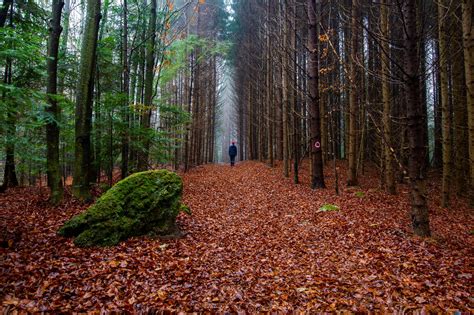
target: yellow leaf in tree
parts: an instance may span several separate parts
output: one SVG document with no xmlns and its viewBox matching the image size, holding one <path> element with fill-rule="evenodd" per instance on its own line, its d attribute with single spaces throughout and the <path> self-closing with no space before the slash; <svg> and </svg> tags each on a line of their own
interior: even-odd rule
<svg viewBox="0 0 474 315">
<path fill-rule="evenodd" d="M 322 42 L 326 42 L 329 41 L 329 36 L 327 34 L 323 34 L 319 36 L 319 40 Z"/>
</svg>

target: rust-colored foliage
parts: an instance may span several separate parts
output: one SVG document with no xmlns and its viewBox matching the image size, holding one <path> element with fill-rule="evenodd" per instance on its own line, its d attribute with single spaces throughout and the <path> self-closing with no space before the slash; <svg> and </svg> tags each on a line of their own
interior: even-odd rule
<svg viewBox="0 0 474 315">
<path fill-rule="evenodd" d="M 472 211 L 461 201 L 454 200 L 450 210 L 439 208 L 439 185 L 429 184 L 433 238 L 423 239 L 413 237 L 410 228 L 407 189 L 401 185 L 397 196 L 388 195 L 377 189 L 377 176 L 371 173 L 360 178 L 361 187 L 343 190 L 340 196 L 335 195 L 332 188 L 314 191 L 309 188 L 308 163 L 304 164 L 301 175 L 302 185 L 294 185 L 291 180 L 282 178 L 280 167 L 272 169 L 258 163 L 246 162 L 233 167 L 220 165 L 199 167 L 184 175 L 185 186 L 184 201 L 192 210 L 193 216 L 181 215 L 178 220 L 186 236 L 180 239 L 132 238 L 116 247 L 85 249 L 75 247 L 70 240 L 57 236 L 56 231 L 63 222 L 86 207 L 70 199 L 60 206 L 52 209 L 37 188 L 14 189 L 0 196 L 0 215 L 10 234 L 22 236 L 8 248 L 2 248 L 0 263 L 0 280 L 1 303 L 4 310 L 61 311 L 123 310 L 128 311 L 160 310 L 197 311 L 234 311 L 305 310 L 319 311 L 344 310 L 362 311 L 453 310 L 472 311 L 472 266 L 473 260 Z M 340 211 L 321 212 L 317 210 L 325 203 L 339 205 Z M 327 188 L 333 186 L 334 175 L 328 167 L 325 171 Z"/>
</svg>

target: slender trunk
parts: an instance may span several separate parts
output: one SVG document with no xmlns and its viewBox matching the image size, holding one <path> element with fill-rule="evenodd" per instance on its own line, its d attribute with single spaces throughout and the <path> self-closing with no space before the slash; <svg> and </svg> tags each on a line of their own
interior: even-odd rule
<svg viewBox="0 0 474 315">
<path fill-rule="evenodd" d="M 453 158 L 454 174 L 454 184 L 455 190 L 458 195 L 466 195 L 469 180 L 466 176 L 469 172 L 468 132 L 467 119 L 467 108 L 466 93 L 465 74 L 462 47 L 462 24 L 456 17 L 457 10 L 449 17 L 452 21 L 453 39 L 453 49 L 450 50 L 456 52 L 452 58 L 453 62 L 452 69 L 452 90 L 453 104 L 452 108 L 453 114 L 453 145 L 455 149 Z"/>
<path fill-rule="evenodd" d="M 294 183 L 297 184 L 299 183 L 299 161 L 300 141 L 299 126 L 300 122 L 298 105 L 297 98 L 297 88 L 298 84 L 297 75 L 297 61 L 296 32 L 296 18 L 297 20 L 296 11 L 296 3 L 293 3 L 291 22 L 290 37 L 290 49 L 292 57 L 290 71 L 291 76 L 292 74 L 292 85 L 293 85 L 290 89 L 290 97 L 291 107 L 293 111 L 293 171 L 294 171 L 293 175 Z"/>
<path fill-rule="evenodd" d="M 437 169 L 442 169 L 442 140 L 441 103 L 441 89 L 440 68 L 438 67 L 433 73 L 434 88 L 435 92 L 434 109 L 434 146 L 433 167 Z M 438 36 L 439 32 L 436 32 L 436 42 L 434 43 L 435 51 L 434 59 L 439 60 L 440 53 L 439 52 L 439 43 Z"/>
<path fill-rule="evenodd" d="M 353 0 L 352 6 L 351 29 L 351 51 L 350 74 L 349 108 L 349 112 L 348 159 L 349 168 L 347 186 L 358 186 L 357 171 L 357 136 L 358 102 L 358 91 L 357 86 L 359 86 L 357 65 L 359 50 L 358 34 L 359 12 L 359 0 Z"/>
<path fill-rule="evenodd" d="M 390 71 L 390 66 L 389 55 L 390 51 L 389 42 L 390 35 L 388 11 L 388 1 L 384 0 L 381 4 L 381 29 L 383 34 L 382 45 L 381 63 L 382 79 L 382 91 L 383 113 L 383 122 L 384 140 L 383 151 L 385 172 L 384 181 L 385 187 L 388 193 L 392 194 L 396 194 L 396 189 L 393 165 L 393 158 L 394 150 L 392 144 L 391 100 L 389 79 Z"/>
<path fill-rule="evenodd" d="M 14 140 L 16 133 L 16 112 L 14 109 L 10 109 L 7 113 L 6 141 L 5 150 L 6 157 L 4 173 L 4 178 L 2 186 L 0 186 L 0 192 L 4 192 L 8 187 L 15 187 L 19 185 L 16 174 L 15 157 L 15 144 Z M 12 62 L 11 58 L 7 58 L 6 63 L 4 75 L 4 80 L 3 80 L 6 85 L 12 85 Z M 9 6 L 12 8 L 9 12 L 9 27 L 13 27 L 13 0 Z M 2 24 L 3 27 L 6 20 L 6 16 L 8 16 L 8 6 L 5 13 L 5 20 Z M 3 99 L 7 96 L 5 92 L 1 94 Z M 4 1 L 4 8 L 6 3 Z"/>
<path fill-rule="evenodd" d="M 58 56 L 60 35 L 62 30 L 61 25 L 61 19 L 62 9 L 64 5 L 64 1 L 60 0 L 53 0 L 52 5 L 52 12 L 48 48 L 48 58 L 47 65 L 48 75 L 47 92 L 50 105 L 46 111 L 51 115 L 51 119 L 46 126 L 47 152 L 47 171 L 48 185 L 51 190 L 50 201 L 53 204 L 58 204 L 63 198 L 63 188 L 61 178 L 61 172 L 59 158 L 60 128 L 59 129 L 60 109 L 57 100 Z"/>
<path fill-rule="evenodd" d="M 470 176 L 470 180 L 469 189 L 470 203 L 474 208 L 474 52 L 473 9 L 474 3 L 470 0 L 463 0 L 462 5 L 463 42 L 463 49 L 464 53 L 466 92 L 468 124 L 468 142 L 469 154 Z"/>
<path fill-rule="evenodd" d="M 452 153 L 451 140 L 451 114 L 449 98 L 449 90 L 448 53 L 448 41 L 446 25 L 447 15 L 446 4 L 446 0 L 440 0 L 438 7 L 438 18 L 440 19 L 438 24 L 439 30 L 439 44 L 440 52 L 439 67 L 441 83 L 442 125 L 443 147 L 443 168 L 442 191 L 442 207 L 449 207 L 450 197 L 452 164 L 451 157 Z"/>
<path fill-rule="evenodd" d="M 318 188 L 325 188 L 321 145 L 320 105 L 319 80 L 318 36 L 318 25 L 316 9 L 316 0 L 308 0 L 308 12 L 309 30 L 308 37 L 309 59 L 307 67 L 308 67 L 308 88 L 309 92 L 308 103 L 310 119 L 310 136 L 312 172 L 311 173 L 311 186 L 313 189 Z"/>
<path fill-rule="evenodd" d="M 62 36 L 59 51 L 59 60 L 65 59 L 67 52 L 67 43 L 69 35 L 69 25 L 71 9 L 70 4 L 70 0 L 65 0 L 64 2 Z M 65 79 L 65 74 L 60 72 L 64 72 L 64 66 L 59 68 L 58 79 L 58 88 L 60 93 L 64 93 L 65 87 L 64 81 Z"/>
<path fill-rule="evenodd" d="M 419 77 L 420 61 L 418 45 L 419 41 L 419 35 L 417 32 L 417 0 L 410 0 L 405 3 L 403 10 L 405 23 L 405 42 L 404 49 L 405 75 L 404 86 L 407 99 L 407 127 L 409 144 L 408 173 L 410 181 L 412 210 L 411 215 L 413 229 L 415 234 L 419 236 L 430 236 L 429 215 L 426 197 L 425 179 L 426 177 L 426 149 L 424 145 L 423 126 L 423 105 L 420 100 L 420 82 Z"/>
<path fill-rule="evenodd" d="M 100 0 L 87 0 L 87 9 L 85 29 L 81 51 L 81 60 L 78 85 L 77 89 L 76 108 L 75 139 L 75 158 L 74 169 L 73 192 L 74 196 L 82 200 L 87 200 L 91 198 L 89 187 L 90 186 L 88 173 L 91 168 L 91 134 L 92 110 L 94 83 L 94 73 L 96 61 L 96 51 L 100 16 Z"/>
<path fill-rule="evenodd" d="M 148 30 L 148 39 L 146 51 L 145 87 L 144 98 L 144 108 L 142 116 L 142 127 L 144 131 L 143 147 L 139 155 L 138 169 L 142 171 L 148 169 L 148 160 L 151 143 L 150 132 L 153 101 L 153 84 L 154 74 L 155 52 L 156 33 L 157 7 L 157 0 L 151 0 L 150 19 Z"/>
<path fill-rule="evenodd" d="M 270 0 L 267 0 L 267 9 L 266 16 L 267 14 L 266 26 L 267 30 L 266 35 L 266 45 L 267 50 L 266 63 L 267 63 L 266 70 L 266 99 L 267 115 L 266 119 L 267 123 L 267 148 L 268 162 L 270 167 L 274 167 L 273 141 L 273 120 L 272 87 L 273 83 L 272 80 L 273 72 L 272 74 L 273 67 L 271 66 L 272 50 L 270 39 L 271 32 L 270 27 L 270 19 L 271 7 Z"/>
<path fill-rule="evenodd" d="M 285 51 L 283 51 L 282 56 L 282 67 L 281 71 L 282 77 L 282 90 L 283 96 L 282 107 L 283 141 L 283 173 L 285 177 L 289 178 L 289 139 L 288 124 L 289 97 L 288 76 L 288 53 Z M 285 16 L 283 28 L 283 42 L 286 48 L 288 41 L 288 36 L 287 7 L 285 11 Z"/>
<path fill-rule="evenodd" d="M 130 77 L 128 65 L 129 60 L 128 55 L 128 11 L 127 0 L 123 0 L 123 6 L 122 21 L 123 25 L 122 34 L 122 76 L 123 81 L 122 86 L 122 91 L 124 99 L 123 110 L 123 118 L 124 124 L 122 134 L 122 160 L 121 175 L 122 179 L 128 176 L 129 146 L 129 130 L 130 126 L 129 107 L 129 85 Z"/>
</svg>

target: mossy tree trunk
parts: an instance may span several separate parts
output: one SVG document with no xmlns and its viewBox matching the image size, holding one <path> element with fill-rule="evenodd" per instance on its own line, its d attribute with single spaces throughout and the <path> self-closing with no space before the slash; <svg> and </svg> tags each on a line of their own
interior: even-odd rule
<svg viewBox="0 0 474 315">
<path fill-rule="evenodd" d="M 94 73 L 96 61 L 96 53 L 99 25 L 100 17 L 100 0 L 87 0 L 87 8 L 85 25 L 81 51 L 81 58 L 77 91 L 75 118 L 75 156 L 73 180 L 73 195 L 82 200 L 86 200 L 90 198 L 90 193 L 89 172 L 91 168 L 91 142 L 92 116 L 92 110 L 94 83 Z"/>
</svg>

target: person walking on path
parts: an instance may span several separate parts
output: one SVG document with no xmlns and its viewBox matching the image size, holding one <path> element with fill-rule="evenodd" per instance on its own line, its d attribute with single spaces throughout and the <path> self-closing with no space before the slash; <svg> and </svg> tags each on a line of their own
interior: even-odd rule
<svg viewBox="0 0 474 315">
<path fill-rule="evenodd" d="M 235 158 L 237 154 L 237 148 L 235 144 L 235 141 L 232 141 L 232 143 L 230 147 L 229 148 L 229 154 L 230 158 L 231 166 L 234 166 L 235 164 Z"/>
</svg>

